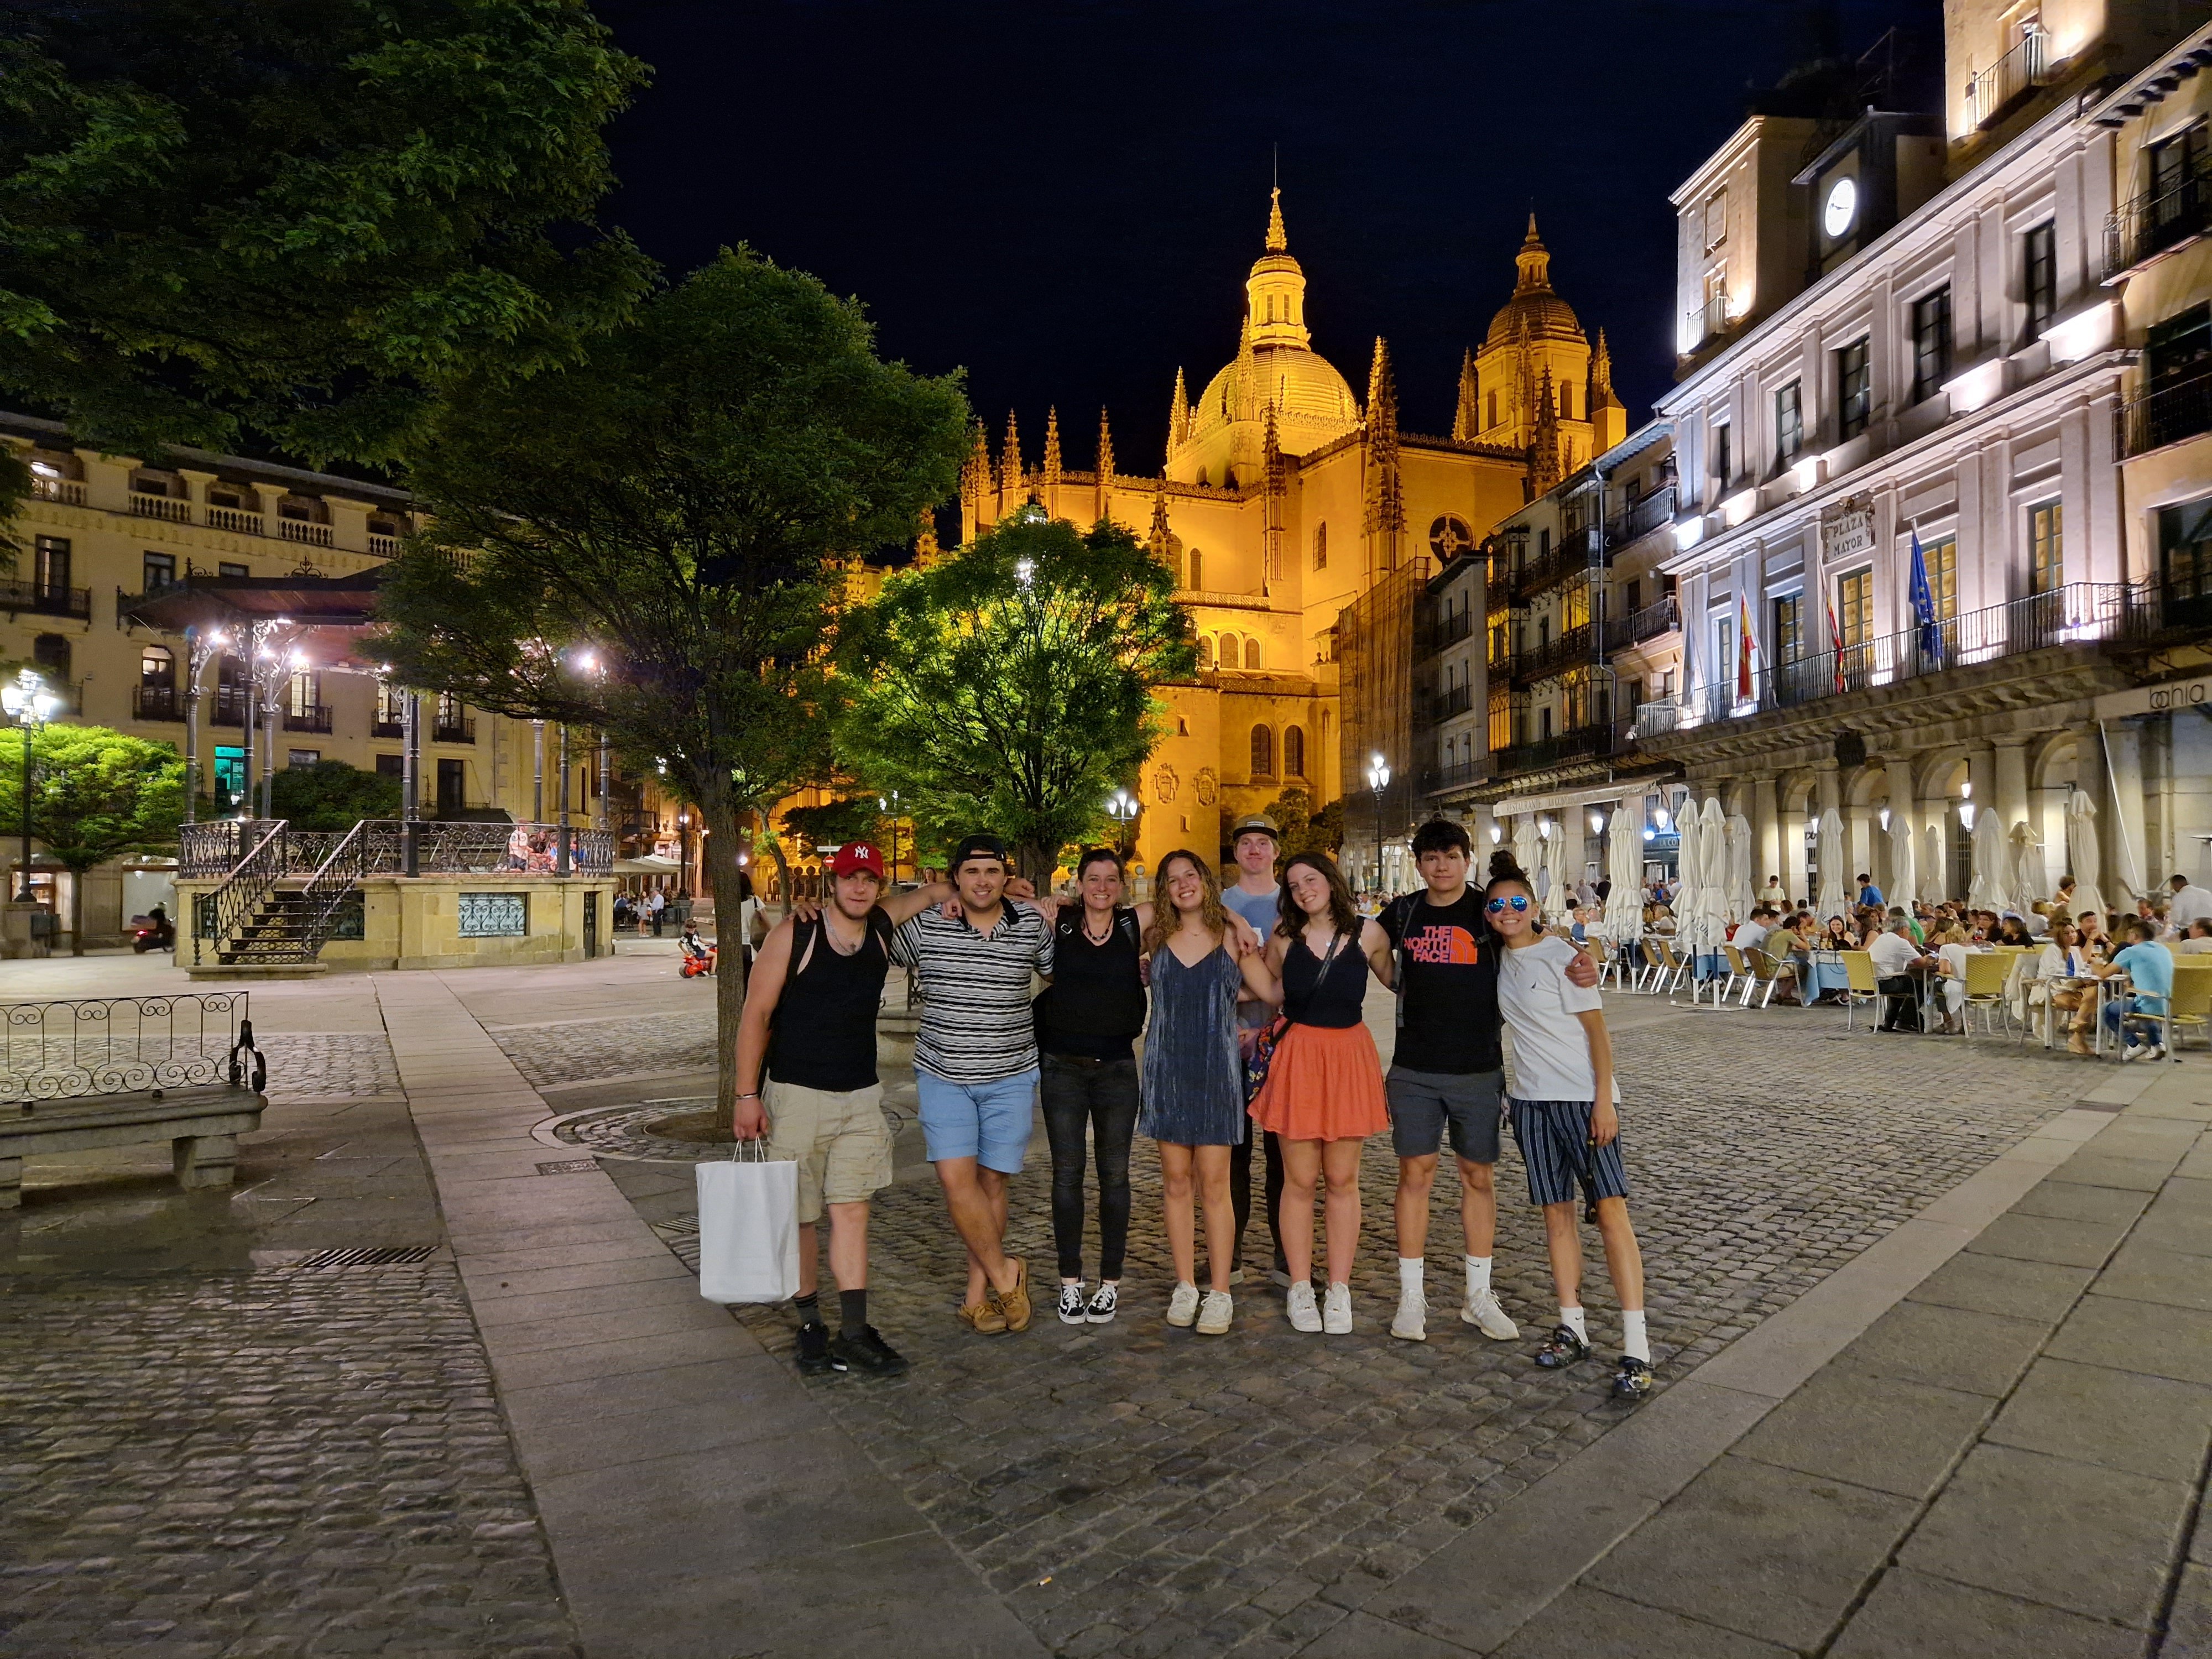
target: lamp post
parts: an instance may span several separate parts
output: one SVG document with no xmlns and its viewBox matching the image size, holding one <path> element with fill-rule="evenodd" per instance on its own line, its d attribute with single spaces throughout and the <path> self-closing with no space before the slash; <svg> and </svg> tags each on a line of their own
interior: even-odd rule
<svg viewBox="0 0 2212 1659">
<path fill-rule="evenodd" d="M 1131 826 L 1141 810 L 1140 803 L 1125 789 L 1118 789 L 1107 803 L 1106 811 L 1119 826 L 1118 838 L 1125 858 L 1133 850 L 1129 841 Z"/>
<path fill-rule="evenodd" d="M 1371 753 L 1366 777 L 1375 799 L 1376 853 L 1376 890 L 1379 895 L 1383 890 L 1383 793 L 1390 781 L 1391 771 L 1381 752 Z"/>
<path fill-rule="evenodd" d="M 689 878 L 689 842 L 688 827 L 690 821 L 688 811 L 679 811 L 678 818 L 679 855 L 679 896 L 690 897 Z"/>
<path fill-rule="evenodd" d="M 46 722 L 58 705 L 58 700 L 46 691 L 41 677 L 27 667 L 20 672 L 15 682 L 0 690 L 0 706 L 20 726 L 23 734 L 21 816 L 21 865 L 16 902 L 35 902 L 35 896 L 31 884 L 32 857 L 31 852 L 33 764 L 33 744 L 34 731 Z"/>
<path fill-rule="evenodd" d="M 198 718 L 202 675 L 206 664 L 216 658 L 228 641 L 225 631 L 219 628 L 203 632 L 196 626 L 188 626 L 185 632 L 186 649 L 185 694 L 185 714 L 186 730 L 185 823 L 196 823 L 199 762 L 199 727 Z"/>
<path fill-rule="evenodd" d="M 898 864 L 898 815 L 899 793 L 895 787 L 885 795 L 879 795 L 878 805 L 890 826 L 890 880 L 894 886 L 897 881 Z"/>
</svg>

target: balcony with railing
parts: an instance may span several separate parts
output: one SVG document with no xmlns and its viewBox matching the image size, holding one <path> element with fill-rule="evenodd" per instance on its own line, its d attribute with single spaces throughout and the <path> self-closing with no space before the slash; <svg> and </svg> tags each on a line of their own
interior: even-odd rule
<svg viewBox="0 0 2212 1659">
<path fill-rule="evenodd" d="M 210 527 L 243 534 L 266 535 L 265 517 L 259 509 L 226 506 L 210 502 L 205 507 L 206 523 Z"/>
<path fill-rule="evenodd" d="M 382 534 L 372 532 L 368 535 L 368 550 L 373 555 L 388 557 L 397 557 L 401 547 L 401 539 L 398 536 Z"/>
<path fill-rule="evenodd" d="M 371 725 L 371 735 L 373 738 L 398 739 L 405 737 L 404 720 L 396 719 L 386 720 L 380 716 L 373 720 Z"/>
<path fill-rule="evenodd" d="M 1671 595 L 1626 616 L 1610 618 L 1605 623 L 1604 652 L 1608 655 L 1674 631 L 1680 627 L 1677 599 Z"/>
<path fill-rule="evenodd" d="M 2117 410 L 2118 447 L 2124 456 L 2132 458 L 2212 430 L 2212 367 L 2154 387 L 2124 401 Z"/>
<path fill-rule="evenodd" d="M 207 704 L 207 718 L 216 726 L 242 726 L 249 695 L 244 686 L 218 682 Z"/>
<path fill-rule="evenodd" d="M 1516 683 L 1525 684 L 1565 672 L 1568 668 L 1591 664 L 1593 658 L 1594 634 L 1591 626 L 1585 624 L 1566 631 L 1540 644 L 1532 649 L 1514 653 L 1508 673 Z"/>
<path fill-rule="evenodd" d="M 2180 176 L 2130 198 L 2107 217 L 2106 228 L 2105 277 L 2111 282 L 2212 228 L 2212 157 L 2197 156 Z"/>
<path fill-rule="evenodd" d="M 2148 638 L 2167 625 L 2160 593 L 2147 584 L 2073 584 L 1943 621 L 1763 666 L 1745 680 L 1738 672 L 1694 688 L 1683 706 L 1645 704 L 1638 715 L 1650 721 L 1639 732 L 1646 738 L 1778 711 L 2051 647 Z M 1663 730 L 1653 711 L 1664 706 L 1676 710 Z"/>
<path fill-rule="evenodd" d="M 0 607 L 12 615 L 23 612 L 89 621 L 91 611 L 91 590 L 34 580 L 30 582 L 13 581 L 0 582 Z"/>
<path fill-rule="evenodd" d="M 1423 793 L 1431 794 L 1442 793 L 1480 784 L 1494 775 L 1494 757 L 1485 756 L 1476 759 L 1431 768 L 1425 772 L 1422 781 Z"/>
<path fill-rule="evenodd" d="M 1471 712 L 1472 707 L 1472 684 L 1463 683 L 1432 695 L 1428 702 L 1429 722 L 1432 724 Z"/>
<path fill-rule="evenodd" d="M 288 731 L 328 733 L 332 730 L 331 706 L 317 703 L 301 706 L 286 706 L 283 716 L 283 727 Z"/>
<path fill-rule="evenodd" d="M 186 711 L 186 699 L 181 689 L 173 684 L 142 683 L 133 690 L 133 714 L 135 718 L 146 721 L 184 721 Z"/>
<path fill-rule="evenodd" d="M 1669 483 L 1638 499 L 1608 520 L 1606 532 L 1608 547 L 1621 546 L 1672 522 L 1675 514 L 1677 494 L 1675 486 Z"/>
<path fill-rule="evenodd" d="M 476 740 L 476 720 L 471 715 L 441 715 L 434 723 L 432 730 L 433 741 L 453 744 L 473 744 Z"/>
<path fill-rule="evenodd" d="M 1586 573 L 1591 564 L 1589 532 L 1581 532 L 1569 536 L 1548 552 L 1527 562 L 1511 574 L 1511 590 L 1516 599 L 1525 599 Z"/>
<path fill-rule="evenodd" d="M 1966 117 L 1969 127 L 1977 130 L 1991 125 L 2049 76 L 2050 35 L 2037 23 L 2024 27 L 2021 39 L 1994 64 L 1970 78 L 1966 91 Z"/>
<path fill-rule="evenodd" d="M 295 517 L 283 516 L 277 520 L 280 538 L 284 540 L 329 549 L 334 545 L 333 529 L 328 525 Z"/>
<path fill-rule="evenodd" d="M 1468 638 L 1474 629 L 1474 616 L 1471 611 L 1462 610 L 1432 617 L 1423 625 L 1417 639 L 1416 657 L 1427 657 Z"/>
<path fill-rule="evenodd" d="M 191 522 L 191 502 L 186 500 L 133 489 L 129 495 L 130 512 L 134 516 L 152 518 L 169 522 L 185 524 Z"/>
<path fill-rule="evenodd" d="M 83 506 L 86 501 L 85 486 L 82 481 L 44 475 L 34 471 L 30 492 L 34 499 L 75 506 Z"/>
<path fill-rule="evenodd" d="M 1708 298 L 1703 305 L 1687 313 L 1687 335 L 1699 348 L 1728 332 L 1731 321 L 1731 308 L 1729 296 L 1724 293 L 1717 293 Z"/>
<path fill-rule="evenodd" d="M 1493 755 L 1496 775 L 1505 775 L 1547 769 L 1576 760 L 1611 756 L 1614 751 L 1617 732 L 1613 723 L 1578 726 L 1547 737 L 1510 745 Z"/>
</svg>

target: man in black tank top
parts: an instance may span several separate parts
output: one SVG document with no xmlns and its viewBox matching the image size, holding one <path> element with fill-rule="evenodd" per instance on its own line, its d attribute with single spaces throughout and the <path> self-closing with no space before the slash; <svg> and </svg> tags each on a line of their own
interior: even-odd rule
<svg viewBox="0 0 2212 1659">
<path fill-rule="evenodd" d="M 800 1273 L 799 1367 L 805 1375 L 846 1370 L 895 1376 L 908 1367 L 866 1321 L 867 1233 L 870 1198 L 892 1179 L 892 1147 L 876 1069 L 876 1023 L 890 958 L 891 921 L 878 903 L 884 876 L 882 854 L 872 845 L 854 842 L 839 849 L 830 863 L 834 897 L 817 913 L 786 919 L 769 933 L 752 970 L 737 1043 L 735 1133 L 743 1141 L 769 1135 L 770 1152 L 798 1162 Z M 816 1227 L 826 1208 L 830 1222 L 830 1256 L 841 1303 L 840 1330 L 831 1337 L 818 1313 Z"/>
</svg>

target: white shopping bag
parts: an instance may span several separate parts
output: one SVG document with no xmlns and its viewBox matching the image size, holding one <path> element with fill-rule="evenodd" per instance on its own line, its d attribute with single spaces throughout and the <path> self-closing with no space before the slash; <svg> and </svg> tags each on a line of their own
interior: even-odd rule
<svg viewBox="0 0 2212 1659">
<path fill-rule="evenodd" d="M 742 1142 L 729 1161 L 703 1161 L 696 1165 L 700 1229 L 700 1291 L 704 1298 L 720 1304 L 782 1302 L 796 1295 L 799 1281 L 797 1212 L 797 1164 L 788 1159 L 769 1159 L 763 1141 Z M 749 1146 L 754 1156 L 739 1156 Z"/>
</svg>

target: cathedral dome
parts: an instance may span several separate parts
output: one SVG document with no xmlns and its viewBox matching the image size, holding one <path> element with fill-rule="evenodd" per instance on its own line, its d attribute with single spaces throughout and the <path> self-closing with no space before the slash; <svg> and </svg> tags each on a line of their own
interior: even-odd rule
<svg viewBox="0 0 2212 1659">
<path fill-rule="evenodd" d="M 1516 258 L 1519 274 L 1515 294 L 1493 316 L 1486 340 L 1486 349 L 1516 345 L 1524 325 L 1531 342 L 1549 338 L 1586 343 L 1586 337 L 1571 307 L 1552 289 L 1548 277 L 1549 254 L 1539 238 L 1534 216 L 1532 212 L 1523 245 Z"/>
</svg>

